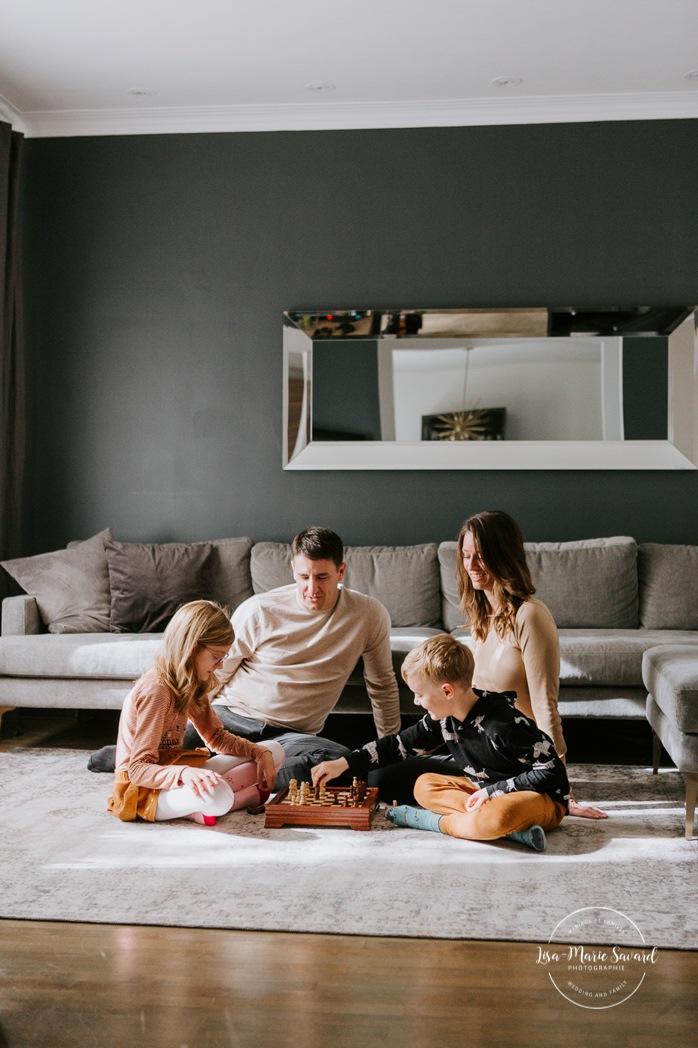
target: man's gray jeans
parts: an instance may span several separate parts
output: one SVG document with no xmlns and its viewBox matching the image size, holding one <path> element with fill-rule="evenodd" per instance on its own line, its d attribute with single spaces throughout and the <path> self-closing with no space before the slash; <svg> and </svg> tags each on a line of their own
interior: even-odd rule
<svg viewBox="0 0 698 1048">
<path fill-rule="evenodd" d="M 276 775 L 275 789 L 283 789 L 294 778 L 299 782 L 311 782 L 311 767 L 325 760 L 332 760 L 348 755 L 351 751 L 345 746 L 320 736 L 292 731 L 286 728 L 260 721 L 237 714 L 225 706 L 215 705 L 214 710 L 227 731 L 253 742 L 262 744 L 267 740 L 273 739 L 281 745 L 287 757 Z M 206 745 L 190 722 L 184 735 L 183 748 L 188 749 Z M 351 780 L 348 772 L 334 781 L 333 785 L 349 784 Z"/>
</svg>

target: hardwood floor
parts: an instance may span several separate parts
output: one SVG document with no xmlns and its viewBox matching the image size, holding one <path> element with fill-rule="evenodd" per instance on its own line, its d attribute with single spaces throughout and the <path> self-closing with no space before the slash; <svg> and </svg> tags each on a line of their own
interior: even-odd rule
<svg viewBox="0 0 698 1048">
<path fill-rule="evenodd" d="M 583 1048 L 681 1046 L 696 1044 L 695 988 L 698 983 L 698 954 L 664 951 L 633 999 L 606 1011 L 584 1010 L 562 999 L 536 962 L 537 948 L 529 944 L 399 939 L 4 921 L 0 923 L 2 966 L 1 1019 L 9 1048 L 278 1048 L 432 1048 L 508 1048 L 525 1045 Z"/>
<path fill-rule="evenodd" d="M 688 1048 L 698 1043 L 695 1000 L 698 983 L 698 952 L 663 950 L 632 999 L 607 1010 L 582 1009 L 561 997 L 537 962 L 537 945 L 522 943 L 402 939 L 0 920 L 0 1048 L 315 1048 L 517 1048 L 528 1045 L 561 1048 Z M 20 737 L 6 738 L 18 721 L 6 723 L 0 751 L 17 745 L 81 746 L 87 751 L 111 739 L 113 725 L 109 717 L 33 716 L 19 718 Z"/>
</svg>

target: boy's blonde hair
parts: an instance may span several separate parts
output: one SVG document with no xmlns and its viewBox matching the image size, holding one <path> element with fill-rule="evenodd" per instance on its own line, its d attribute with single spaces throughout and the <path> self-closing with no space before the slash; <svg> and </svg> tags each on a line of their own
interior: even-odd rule
<svg viewBox="0 0 698 1048">
<path fill-rule="evenodd" d="M 471 686 L 474 672 L 474 658 L 471 650 L 449 634 L 441 634 L 430 638 L 408 653 L 401 667 L 402 678 L 406 680 L 408 675 L 417 676 L 431 683 L 439 684 L 444 683 L 459 684 L 467 689 Z"/>
<path fill-rule="evenodd" d="M 199 681 L 196 669 L 196 657 L 201 646 L 210 646 L 228 650 L 234 639 L 234 632 L 228 613 L 214 601 L 200 600 L 189 602 L 179 608 L 165 629 L 161 650 L 155 661 L 160 678 L 175 695 L 175 705 L 178 711 L 185 712 L 195 705 L 218 683 L 213 672 L 207 681 Z"/>
</svg>

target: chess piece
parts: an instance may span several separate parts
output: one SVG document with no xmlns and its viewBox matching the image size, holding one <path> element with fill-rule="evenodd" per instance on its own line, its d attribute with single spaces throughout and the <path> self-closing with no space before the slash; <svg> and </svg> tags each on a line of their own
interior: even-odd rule
<svg viewBox="0 0 698 1048">
<path fill-rule="evenodd" d="M 291 805 L 296 805 L 298 798 L 298 781 L 294 778 L 289 781 L 288 791 L 286 799 L 287 803 Z"/>
</svg>

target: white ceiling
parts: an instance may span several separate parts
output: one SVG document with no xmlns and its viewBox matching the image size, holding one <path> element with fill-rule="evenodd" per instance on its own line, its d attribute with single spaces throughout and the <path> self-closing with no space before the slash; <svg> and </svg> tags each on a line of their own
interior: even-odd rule
<svg viewBox="0 0 698 1048">
<path fill-rule="evenodd" d="M 698 0 L 0 0 L 0 116 L 31 137 L 104 134 L 465 125 L 590 120 L 698 117 Z M 332 91 L 309 90 L 309 84 L 333 85 Z M 521 83 L 492 84 L 498 78 L 519 78 Z"/>
</svg>

